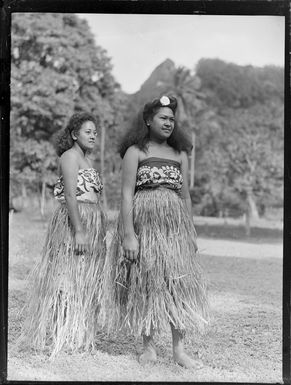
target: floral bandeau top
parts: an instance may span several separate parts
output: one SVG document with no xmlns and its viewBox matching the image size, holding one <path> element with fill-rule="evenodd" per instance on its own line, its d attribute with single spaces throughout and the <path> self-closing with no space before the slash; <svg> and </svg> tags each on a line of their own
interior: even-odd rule
<svg viewBox="0 0 291 385">
<path fill-rule="evenodd" d="M 174 161 L 174 160 L 155 157 L 151 157 L 141 161 L 138 167 L 136 181 L 136 191 L 142 189 L 151 188 L 164 187 L 175 190 L 179 192 L 182 186 L 183 180 L 179 161 Z"/>
<path fill-rule="evenodd" d="M 76 193 L 77 201 L 82 202 L 89 202 L 93 203 L 98 202 L 100 194 L 103 188 L 103 184 L 102 183 L 98 172 L 93 168 L 89 168 L 85 169 L 80 169 L 78 172 L 77 184 Z M 54 195 L 56 199 L 62 203 L 65 203 L 64 186 L 63 177 L 61 176 L 57 181 L 54 187 Z"/>
</svg>

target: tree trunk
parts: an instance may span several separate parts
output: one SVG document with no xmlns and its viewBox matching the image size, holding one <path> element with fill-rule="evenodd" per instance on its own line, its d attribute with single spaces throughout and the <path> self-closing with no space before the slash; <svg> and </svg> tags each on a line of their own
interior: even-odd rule
<svg viewBox="0 0 291 385">
<path fill-rule="evenodd" d="M 251 220 L 255 220 L 259 218 L 259 216 L 255 201 L 253 197 L 253 193 L 252 193 L 251 189 L 249 189 L 246 196 L 247 206 L 245 218 L 245 226 L 246 236 L 249 237 L 251 233 Z"/>
<path fill-rule="evenodd" d="M 250 211 L 248 206 L 245 214 L 245 232 L 247 237 L 249 237 L 251 233 L 250 215 Z"/>
<path fill-rule="evenodd" d="M 259 219 L 259 215 L 257 207 L 255 201 L 251 192 L 249 192 L 247 196 L 247 201 L 250 211 L 250 215 L 251 219 Z"/>
<path fill-rule="evenodd" d="M 190 188 L 191 190 L 194 186 L 195 167 L 195 155 L 196 135 L 193 131 L 192 134 L 192 148 L 191 155 L 190 172 Z"/>
<path fill-rule="evenodd" d="M 21 190 L 22 206 L 23 208 L 27 207 L 27 192 L 26 187 L 24 181 L 21 185 Z"/>
<path fill-rule="evenodd" d="M 45 206 L 46 198 L 45 200 L 46 194 L 46 182 L 44 181 L 42 181 L 41 198 L 41 203 L 40 208 L 41 216 L 44 217 L 45 213 Z"/>
<path fill-rule="evenodd" d="M 104 210 L 108 211 L 107 210 L 107 200 L 105 188 L 105 145 L 105 128 L 104 124 L 102 124 L 101 129 L 101 134 L 100 153 L 100 161 L 101 173 L 103 181 L 103 202 Z"/>
</svg>

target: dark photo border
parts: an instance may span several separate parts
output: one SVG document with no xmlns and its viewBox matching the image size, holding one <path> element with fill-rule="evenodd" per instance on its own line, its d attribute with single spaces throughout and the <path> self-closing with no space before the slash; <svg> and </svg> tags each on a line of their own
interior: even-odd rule
<svg viewBox="0 0 291 385">
<path fill-rule="evenodd" d="M 290 304 L 291 258 L 290 259 L 291 243 L 291 143 L 290 110 L 291 105 L 290 94 L 290 54 L 291 50 L 290 39 L 290 12 L 291 6 L 289 0 L 208 0 L 202 1 L 198 0 L 180 1 L 171 0 L 155 1 L 72 0 L 0 0 L 0 36 L 1 40 L 0 51 L 0 151 L 0 266 L 0 382 L 8 384 L 35 383 L 45 384 L 54 382 L 8 381 L 7 377 L 8 312 L 8 259 L 9 253 L 8 246 L 9 224 L 9 161 L 10 97 L 10 75 L 11 63 L 10 59 L 11 37 L 11 15 L 16 12 L 83 13 L 108 13 L 171 14 L 236 15 L 260 15 L 285 16 L 285 98 L 284 121 L 284 224 L 283 237 L 283 297 L 282 304 L 283 308 L 282 381 L 289 385 L 291 380 L 291 359 L 290 348 L 291 344 L 290 333 L 291 329 L 290 318 Z M 223 382 L 210 382 L 214 385 Z M 266 276 L 266 281 L 270 278 Z M 81 384 L 87 382 L 77 382 Z"/>
</svg>

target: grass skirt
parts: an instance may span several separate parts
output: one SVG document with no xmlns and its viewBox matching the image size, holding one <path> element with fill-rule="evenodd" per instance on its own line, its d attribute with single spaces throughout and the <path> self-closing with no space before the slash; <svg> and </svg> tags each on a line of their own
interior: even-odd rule
<svg viewBox="0 0 291 385">
<path fill-rule="evenodd" d="M 106 280 L 103 300 L 107 303 L 107 317 L 106 324 L 109 332 L 127 329 L 137 336 L 143 333 L 149 336 L 151 327 L 157 331 L 168 328 L 170 322 L 178 329 L 182 331 L 189 329 L 202 330 L 208 319 L 208 307 L 206 283 L 200 266 L 197 260 L 196 232 L 192 221 L 181 198 L 172 190 L 165 188 L 139 190 L 135 195 L 133 213 L 135 232 L 139 240 L 139 253 L 137 262 L 131 264 L 124 259 L 121 245 L 122 239 L 121 220 L 119 219 L 118 229 L 114 236 L 105 266 Z"/>
<path fill-rule="evenodd" d="M 25 310 L 27 317 L 23 327 L 22 337 L 31 347 L 49 350 L 52 357 L 63 348 L 74 350 L 81 348 L 86 351 L 93 345 L 96 332 L 97 320 L 100 297 L 101 274 L 103 269 L 106 249 L 105 244 L 106 229 L 105 224 L 105 217 L 98 203 L 78 203 L 82 223 L 89 239 L 89 251 L 83 255 L 77 255 L 74 251 L 74 232 L 68 215 L 68 211 L 65 204 L 60 205 L 56 210 L 49 224 L 41 261 L 36 266 L 28 279 L 31 284 L 28 302 Z"/>
</svg>

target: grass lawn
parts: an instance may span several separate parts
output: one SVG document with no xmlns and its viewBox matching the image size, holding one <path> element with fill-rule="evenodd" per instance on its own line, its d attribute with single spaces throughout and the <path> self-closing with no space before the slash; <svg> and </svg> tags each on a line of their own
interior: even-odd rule
<svg viewBox="0 0 291 385">
<path fill-rule="evenodd" d="M 212 311 L 212 321 L 204 336 L 188 336 L 187 351 L 194 356 L 199 356 L 205 365 L 198 371 L 183 369 L 172 362 L 170 329 L 156 339 L 159 357 L 158 363 L 141 366 L 137 361 L 137 356 L 141 349 L 141 341 L 122 335 L 115 340 L 100 334 L 96 341 L 96 349 L 90 354 L 79 353 L 71 354 L 63 352 L 53 361 L 49 361 L 44 353 L 37 353 L 14 349 L 15 341 L 19 335 L 22 321 L 19 311 L 25 301 L 26 291 L 25 278 L 40 256 L 47 223 L 36 214 L 24 213 L 13 214 L 10 226 L 9 279 L 9 347 L 8 380 L 71 381 L 176 381 L 265 382 L 282 382 L 282 308 L 282 227 L 259 222 L 253 230 L 250 238 L 245 237 L 243 228 L 240 224 L 198 217 L 196 224 L 201 260 L 209 281 L 210 300 Z"/>
</svg>

